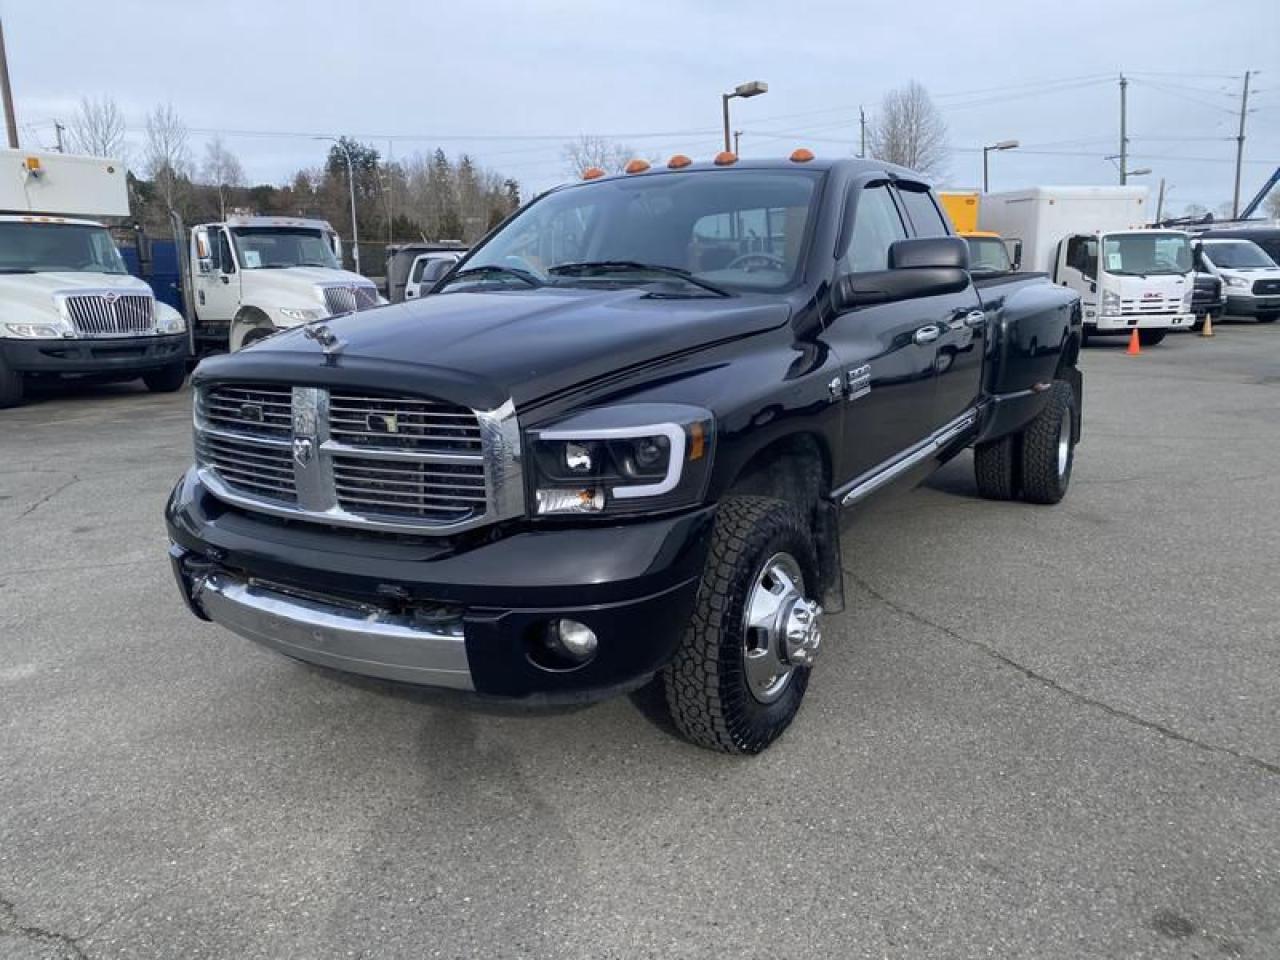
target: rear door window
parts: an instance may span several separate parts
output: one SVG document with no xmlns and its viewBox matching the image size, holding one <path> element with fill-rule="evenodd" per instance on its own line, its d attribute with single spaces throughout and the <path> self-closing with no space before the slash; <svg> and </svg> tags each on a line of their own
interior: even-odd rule
<svg viewBox="0 0 1280 960">
<path fill-rule="evenodd" d="M 917 237 L 949 236 L 950 232 L 943 216 L 925 185 L 906 182 L 898 182 L 897 189 Z"/>
<path fill-rule="evenodd" d="M 864 187 L 857 201 L 854 223 L 849 248 L 841 262 L 842 272 L 857 273 L 888 269 L 890 244 L 907 238 L 906 229 L 886 182 Z"/>
</svg>

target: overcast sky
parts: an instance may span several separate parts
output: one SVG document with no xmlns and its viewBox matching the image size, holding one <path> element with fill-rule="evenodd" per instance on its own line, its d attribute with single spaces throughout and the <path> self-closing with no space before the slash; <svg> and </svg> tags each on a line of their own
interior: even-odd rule
<svg viewBox="0 0 1280 960">
<path fill-rule="evenodd" d="M 69 120 L 81 95 L 110 95 L 120 104 L 138 145 L 148 109 L 169 101 L 190 127 L 197 161 L 209 136 L 220 130 L 253 182 L 284 182 L 296 168 L 319 165 L 327 148 L 309 135 L 352 133 L 399 157 L 439 146 L 520 180 L 526 194 L 564 180 L 563 141 L 582 133 L 615 137 L 650 155 L 681 151 L 708 158 L 719 147 L 720 93 L 750 78 L 768 81 L 768 95 L 733 104 L 744 155 L 777 155 L 803 143 L 826 155 L 856 151 L 858 105 L 873 113 L 886 91 L 915 78 L 930 90 L 948 123 L 952 150 L 946 185 L 980 185 L 982 144 L 1017 138 L 1024 148 L 992 156 L 992 190 L 1033 185 L 1115 183 L 1119 120 L 1119 72 L 1129 75 L 1130 167 L 1152 167 L 1151 190 L 1165 176 L 1175 213 L 1191 202 L 1214 208 L 1231 198 L 1241 75 L 1259 69 L 1248 125 L 1242 203 L 1280 162 L 1280 4 L 1273 0 L 1113 2 L 938 2 L 894 3 L 640 0 L 634 3 L 483 0 L 185 2 L 0 0 L 23 146 L 52 145 L 54 119 Z"/>
</svg>

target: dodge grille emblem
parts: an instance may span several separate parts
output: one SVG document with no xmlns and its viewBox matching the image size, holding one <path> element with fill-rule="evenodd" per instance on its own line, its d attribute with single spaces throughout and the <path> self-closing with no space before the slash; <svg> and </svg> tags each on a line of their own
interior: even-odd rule
<svg viewBox="0 0 1280 960">
<path fill-rule="evenodd" d="M 395 413 L 370 413 L 366 418 L 366 425 L 371 432 L 394 434 L 398 433 L 398 420 Z"/>
<path fill-rule="evenodd" d="M 293 441 L 293 455 L 294 459 L 299 465 L 304 466 L 308 465 L 312 460 L 314 456 L 314 442 L 311 438 L 305 437 L 296 437 Z"/>
<path fill-rule="evenodd" d="M 245 403 L 241 405 L 239 412 L 242 419 L 258 423 L 262 423 L 264 418 L 264 414 L 262 406 L 254 403 Z"/>
</svg>

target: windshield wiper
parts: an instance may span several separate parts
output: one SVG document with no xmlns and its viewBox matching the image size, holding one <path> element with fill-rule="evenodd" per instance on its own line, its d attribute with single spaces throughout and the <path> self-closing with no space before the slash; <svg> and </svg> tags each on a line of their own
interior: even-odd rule
<svg viewBox="0 0 1280 960">
<path fill-rule="evenodd" d="M 458 280 L 490 274 L 507 275 L 515 277 L 531 287 L 540 287 L 545 284 L 532 272 L 518 268 L 493 264 L 470 267 L 454 274 L 446 286 Z"/>
<path fill-rule="evenodd" d="M 722 297 L 731 296 L 727 290 L 696 277 L 689 271 L 678 267 L 627 260 L 602 260 L 565 263 L 548 269 L 549 274 L 559 276 L 580 276 L 595 273 L 630 272 L 648 272 L 672 276 Z"/>
</svg>

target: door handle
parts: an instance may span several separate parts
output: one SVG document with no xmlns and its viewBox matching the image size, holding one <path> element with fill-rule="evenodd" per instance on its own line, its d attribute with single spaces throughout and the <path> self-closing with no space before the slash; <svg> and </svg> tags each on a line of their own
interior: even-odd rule
<svg viewBox="0 0 1280 960">
<path fill-rule="evenodd" d="M 916 344 L 924 344 L 937 340 L 941 333 L 940 329 L 935 325 L 929 325 L 920 328 L 915 331 L 913 338 Z"/>
<path fill-rule="evenodd" d="M 221 282 L 225 285 L 229 283 L 229 277 L 223 273 L 220 277 Z"/>
<path fill-rule="evenodd" d="M 979 310 L 975 310 L 970 312 L 965 316 L 964 321 L 965 325 L 971 328 L 981 327 L 985 322 L 985 313 Z"/>
</svg>

